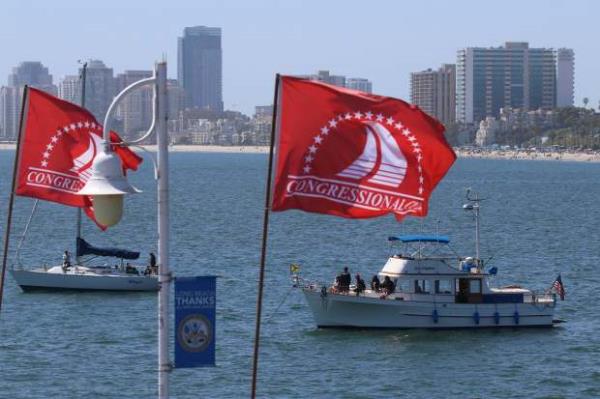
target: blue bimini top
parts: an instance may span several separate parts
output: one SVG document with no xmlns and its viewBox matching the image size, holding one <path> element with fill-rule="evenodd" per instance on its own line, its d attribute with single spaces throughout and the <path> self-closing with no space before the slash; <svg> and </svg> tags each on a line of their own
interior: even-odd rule
<svg viewBox="0 0 600 399">
<path fill-rule="evenodd" d="M 391 236 L 388 237 L 388 241 L 400 241 L 404 243 L 419 242 L 433 242 L 447 244 L 451 241 L 448 236 L 440 235 L 430 235 L 424 234 L 422 235 L 413 235 Z"/>
</svg>

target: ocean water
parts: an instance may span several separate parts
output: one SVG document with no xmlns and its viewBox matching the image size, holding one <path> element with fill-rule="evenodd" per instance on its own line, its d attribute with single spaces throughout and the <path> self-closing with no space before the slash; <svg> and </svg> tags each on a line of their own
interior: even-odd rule
<svg viewBox="0 0 600 399">
<path fill-rule="evenodd" d="M 258 385 L 259 398 L 393 398 L 600 398 L 600 276 L 600 164 L 460 159 L 431 197 L 429 217 L 398 223 L 391 217 L 358 221 L 292 211 L 271 214 Z M 317 329 L 300 292 L 290 288 L 289 263 L 300 263 L 303 277 L 327 283 L 345 266 L 368 277 L 378 271 L 388 257 L 387 235 L 404 233 L 437 232 L 451 235 L 452 247 L 462 255 L 474 255 L 473 217 L 462 210 L 465 188 L 470 186 L 486 199 L 482 204 L 482 256 L 499 269 L 495 284 L 519 284 L 539 290 L 546 289 L 561 272 L 568 298 L 558 306 L 556 317 L 567 321 L 552 329 L 485 331 L 345 331 Z M 267 156 L 255 154 L 173 153 L 171 157 L 172 268 L 177 276 L 218 275 L 217 367 L 175 370 L 170 377 L 172 398 L 232 398 L 249 397 L 264 189 Z M 150 398 L 156 396 L 157 297 L 151 293 L 22 293 L 8 274 L 0 324 L 0 398 Z M 104 234 L 86 221 L 83 235 L 96 245 L 118 245 L 148 253 L 156 250 L 156 191 L 149 162 L 130 178 L 145 193 L 127 198 L 124 221 Z M 74 249 L 75 209 L 41 202 L 18 259 L 25 266 L 58 263 L 64 249 Z M 3 234 L 13 158 L 11 151 L 0 151 L 0 230 Z M 33 201 L 19 197 L 15 208 L 12 258 Z"/>
</svg>

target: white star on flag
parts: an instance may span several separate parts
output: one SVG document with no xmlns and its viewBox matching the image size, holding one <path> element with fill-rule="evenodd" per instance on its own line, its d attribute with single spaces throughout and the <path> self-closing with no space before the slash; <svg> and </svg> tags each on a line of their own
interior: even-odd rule
<svg viewBox="0 0 600 399">
<path fill-rule="evenodd" d="M 50 154 L 47 150 L 46 152 L 43 153 L 43 157 L 45 158 L 49 158 Z"/>
<path fill-rule="evenodd" d="M 413 152 L 419 154 L 417 153 L 421 153 L 422 150 L 420 148 L 416 147 L 413 151 Z"/>
<path fill-rule="evenodd" d="M 417 142 L 413 142 L 412 145 L 414 148 L 419 148 L 419 143 Z"/>
<path fill-rule="evenodd" d="M 311 169 L 310 166 L 306 165 L 303 170 L 304 170 L 305 173 L 309 173 Z"/>
<path fill-rule="evenodd" d="M 362 113 L 359 111 L 354 113 L 354 118 L 357 119 L 361 119 L 362 117 Z"/>
<path fill-rule="evenodd" d="M 399 122 L 395 124 L 395 128 L 399 130 L 403 128 L 405 126 L 400 122 Z"/>
<path fill-rule="evenodd" d="M 333 119 L 329 121 L 329 126 L 335 128 L 337 125 L 337 121 L 334 119 Z"/>
<path fill-rule="evenodd" d="M 96 124 L 93 122 L 91 122 L 90 126 L 93 128 L 95 128 Z"/>
<path fill-rule="evenodd" d="M 55 147 L 51 144 L 48 144 L 46 147 L 48 151 L 50 151 Z"/>
<path fill-rule="evenodd" d="M 73 123 L 74 124 L 70 124 L 70 128 L 73 130 L 75 130 L 77 126 Z"/>
<path fill-rule="evenodd" d="M 376 121 L 381 122 L 382 122 L 384 118 L 382 114 L 377 114 L 376 119 Z"/>
<path fill-rule="evenodd" d="M 403 129 L 402 133 L 403 135 L 408 137 L 408 135 L 409 137 L 411 133 L 410 130 L 405 128 L 406 129 Z"/>
<path fill-rule="evenodd" d="M 316 136 L 314 139 L 315 143 L 320 144 L 322 141 L 322 137 L 320 136 Z"/>
<path fill-rule="evenodd" d="M 305 158 L 305 162 L 308 163 L 312 162 L 313 158 L 311 155 L 307 155 Z"/>
<path fill-rule="evenodd" d="M 412 143 L 416 141 L 416 138 L 415 137 L 411 135 L 411 136 L 408 137 L 408 140 Z"/>
<path fill-rule="evenodd" d="M 58 141 L 58 137 L 57 136 L 53 136 L 51 139 L 52 143 L 56 143 Z"/>
<path fill-rule="evenodd" d="M 373 114 L 371 114 L 373 113 L 369 111 L 365 113 L 365 118 L 368 119 L 372 119 Z"/>
<path fill-rule="evenodd" d="M 420 184 L 423 184 L 424 182 L 424 177 L 422 176 L 420 176 L 419 179 Z"/>
<path fill-rule="evenodd" d="M 352 118 L 352 115 L 350 113 L 346 113 L 344 117 L 345 117 L 346 120 L 348 120 Z"/>
<path fill-rule="evenodd" d="M 418 191 L 420 195 L 421 194 L 423 193 L 423 189 L 421 186 Z"/>
<path fill-rule="evenodd" d="M 314 144 L 309 147 L 309 152 L 312 154 L 316 152 L 317 150 L 317 148 Z"/>
<path fill-rule="evenodd" d="M 326 126 L 325 126 L 321 128 L 321 132 L 323 135 L 327 135 L 329 132 L 329 128 Z"/>
<path fill-rule="evenodd" d="M 83 123 L 82 122 L 78 122 L 77 125 L 78 128 L 82 128 L 83 127 Z"/>
<path fill-rule="evenodd" d="M 89 128 L 90 124 L 87 120 L 84 124 L 85 127 L 88 128 Z"/>
<path fill-rule="evenodd" d="M 393 125 L 395 121 L 392 117 L 388 117 L 386 121 L 387 124 L 389 125 Z"/>
<path fill-rule="evenodd" d="M 48 162 L 44 160 L 41 162 L 41 166 L 43 167 L 47 167 L 48 163 Z"/>
<path fill-rule="evenodd" d="M 69 130 L 69 127 L 67 126 L 66 125 L 63 129 L 63 130 L 66 134 Z"/>
<path fill-rule="evenodd" d="M 418 162 L 422 162 L 420 161 L 423 159 L 422 155 L 419 154 L 417 157 Z"/>
</svg>

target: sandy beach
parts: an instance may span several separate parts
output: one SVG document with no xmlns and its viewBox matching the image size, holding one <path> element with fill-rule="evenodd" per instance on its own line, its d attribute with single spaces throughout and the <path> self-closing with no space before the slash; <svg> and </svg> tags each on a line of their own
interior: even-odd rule
<svg viewBox="0 0 600 399">
<path fill-rule="evenodd" d="M 534 160 L 557 161 L 580 162 L 600 162 L 600 152 L 585 151 L 581 152 L 572 152 L 568 151 L 560 152 L 552 152 L 504 150 L 470 149 L 454 148 L 459 158 L 505 159 L 520 160 Z M 174 145 L 169 147 L 169 151 L 174 152 L 194 152 L 217 153 L 246 153 L 251 154 L 268 153 L 269 149 L 267 146 L 226 146 L 204 145 Z M 15 144 L 0 143 L 0 150 L 15 150 Z M 147 151 L 156 152 L 156 145 L 143 146 Z"/>
<path fill-rule="evenodd" d="M 205 145 L 173 145 L 169 147 L 169 152 L 199 152 L 222 153 L 268 153 L 270 147 L 264 146 L 227 146 Z M 15 144 L 0 143 L 0 150 L 15 150 Z M 155 153 L 157 149 L 156 145 L 147 145 L 142 147 L 147 150 Z M 134 150 L 141 151 L 141 150 L 134 147 Z"/>
</svg>

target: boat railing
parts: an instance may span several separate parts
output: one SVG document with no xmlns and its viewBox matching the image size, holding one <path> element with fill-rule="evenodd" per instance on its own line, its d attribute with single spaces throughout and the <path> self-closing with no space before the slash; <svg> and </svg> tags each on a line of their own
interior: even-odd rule
<svg viewBox="0 0 600 399">
<path fill-rule="evenodd" d="M 554 305 L 556 302 L 556 294 L 547 292 L 533 292 L 524 294 L 523 303 L 529 303 L 539 305 Z"/>
</svg>

